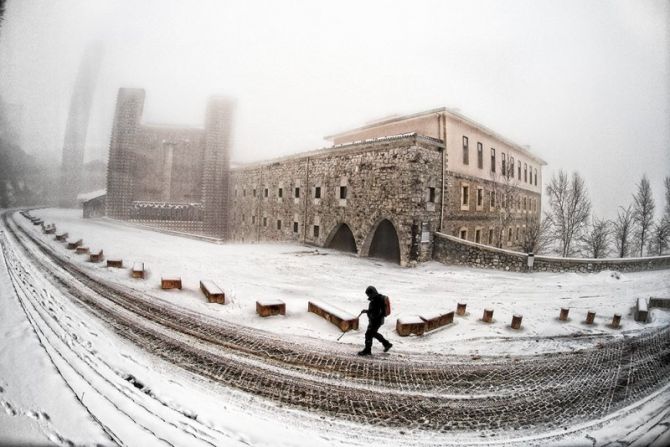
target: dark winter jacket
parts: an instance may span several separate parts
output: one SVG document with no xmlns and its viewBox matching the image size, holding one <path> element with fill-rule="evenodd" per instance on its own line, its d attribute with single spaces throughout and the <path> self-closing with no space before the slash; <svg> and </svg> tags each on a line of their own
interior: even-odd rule
<svg viewBox="0 0 670 447">
<path fill-rule="evenodd" d="M 377 291 L 373 286 L 369 286 L 366 290 L 366 293 L 368 297 L 369 303 L 368 311 L 367 312 L 368 318 L 371 323 L 375 322 L 379 322 L 383 323 L 384 319 L 385 309 L 385 305 L 384 296 Z"/>
</svg>

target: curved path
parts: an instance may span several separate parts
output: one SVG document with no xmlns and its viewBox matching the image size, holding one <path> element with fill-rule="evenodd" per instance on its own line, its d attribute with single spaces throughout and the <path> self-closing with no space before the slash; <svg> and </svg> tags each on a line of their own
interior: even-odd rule
<svg viewBox="0 0 670 447">
<path fill-rule="evenodd" d="M 514 431 L 515 436 L 549 431 L 603 417 L 648 395 L 666 385 L 670 376 L 670 328 L 645 332 L 634 337 L 609 337 L 600 346 L 576 352 L 514 358 L 486 357 L 476 361 L 462 356 L 407 354 L 368 358 L 353 356 L 334 343 L 327 353 L 321 352 L 325 342 L 314 343 L 308 339 L 279 338 L 275 335 L 229 323 L 161 302 L 156 302 L 120 285 L 105 282 L 64 260 L 41 239 L 24 230 L 14 222 L 10 211 L 2 215 L 5 230 L 13 237 L 2 237 L 2 250 L 9 266 L 14 269 L 20 281 L 30 281 L 21 274 L 16 251 L 33 263 L 54 285 L 115 329 L 117 333 L 153 354 L 196 374 L 285 405 L 318 412 L 349 421 L 392 428 L 446 433 L 477 432 L 484 436 L 506 435 L 502 432 Z"/>
</svg>

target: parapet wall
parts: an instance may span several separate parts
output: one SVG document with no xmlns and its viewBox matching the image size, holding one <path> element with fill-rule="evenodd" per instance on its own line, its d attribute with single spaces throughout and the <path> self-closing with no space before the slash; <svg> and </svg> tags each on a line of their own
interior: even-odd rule
<svg viewBox="0 0 670 447">
<path fill-rule="evenodd" d="M 527 254 L 478 244 L 440 233 L 434 233 L 433 259 L 446 264 L 461 265 L 510 271 L 527 272 Z M 639 258 L 627 258 L 585 259 L 535 256 L 533 271 L 554 272 L 570 272 L 593 273 L 605 270 L 613 270 L 625 272 L 653 270 L 670 268 L 670 256 L 666 256 Z"/>
</svg>

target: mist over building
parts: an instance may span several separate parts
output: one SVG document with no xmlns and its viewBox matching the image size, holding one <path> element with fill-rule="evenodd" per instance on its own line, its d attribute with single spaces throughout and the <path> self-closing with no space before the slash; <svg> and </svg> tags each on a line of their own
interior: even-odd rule
<svg viewBox="0 0 670 447">
<path fill-rule="evenodd" d="M 102 56 L 102 45 L 98 41 L 87 47 L 82 59 L 72 93 L 70 103 L 62 154 L 60 193 L 60 205 L 64 207 L 72 207 L 76 205 L 77 195 L 82 192 L 82 181 L 84 158 L 92 101 Z"/>
<path fill-rule="evenodd" d="M 225 98 L 212 98 L 208 104 L 204 128 L 143 124 L 145 93 L 142 89 L 119 89 L 108 162 L 106 215 L 161 229 L 243 242 L 289 241 L 344 250 L 366 257 L 381 257 L 403 265 L 432 259 L 433 233 L 440 232 L 474 242 L 520 251 L 527 227 L 540 221 L 543 160 L 525 148 L 451 109 L 441 108 L 388 119 L 327 137 L 335 144 L 331 147 L 250 164 L 231 166 L 233 119 L 233 102 Z M 97 199 L 85 205 L 85 216 L 99 215 L 104 203 Z"/>
</svg>

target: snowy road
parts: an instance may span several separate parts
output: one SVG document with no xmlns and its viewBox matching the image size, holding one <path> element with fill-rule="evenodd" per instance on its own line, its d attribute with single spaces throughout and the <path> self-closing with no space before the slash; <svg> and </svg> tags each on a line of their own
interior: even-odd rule
<svg viewBox="0 0 670 447">
<path fill-rule="evenodd" d="M 667 388 L 670 369 L 670 329 L 667 325 L 623 335 L 591 334 L 577 352 L 557 352 L 540 355 L 484 356 L 474 361 L 469 355 L 405 352 L 366 359 L 352 358 L 350 349 L 337 343 L 294 336 L 280 337 L 273 333 L 245 327 L 167 302 L 156 300 L 126 286 L 95 276 L 68 260 L 44 240 L 17 224 L 5 213 L 2 249 L 7 266 L 27 315 L 52 347 L 70 366 L 92 392 L 99 421 L 112 442 L 123 444 L 127 436 L 139 436 L 173 445 L 190 445 L 194 442 L 213 445 L 229 444 L 235 435 L 203 422 L 190 411 L 175 410 L 134 376 L 120 372 L 96 350 L 91 342 L 82 340 L 80 327 L 74 328 L 65 307 L 75 304 L 100 320 L 121 337 L 168 364 L 175 365 L 205 381 L 260 398 L 256 405 L 272 408 L 293 408 L 299 411 L 291 416 L 314 421 L 307 425 L 330 434 L 329 442 L 364 443 L 366 436 L 406 444 L 448 444 L 454 442 L 493 443 L 525 440 L 540 443 L 574 440 L 577 433 L 606 423 L 607 418 L 620 419 L 634 412 L 633 406 L 653 397 L 656 406 L 669 403 Z M 553 344 L 564 335 L 549 338 L 535 337 L 535 344 Z M 630 431 L 634 437 L 640 421 Z M 294 438 L 287 445 L 302 444 Z M 657 417 L 660 411 L 649 412 Z"/>
</svg>

